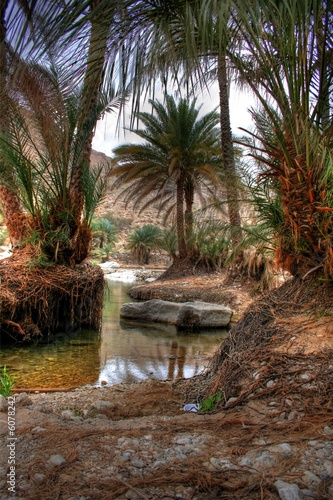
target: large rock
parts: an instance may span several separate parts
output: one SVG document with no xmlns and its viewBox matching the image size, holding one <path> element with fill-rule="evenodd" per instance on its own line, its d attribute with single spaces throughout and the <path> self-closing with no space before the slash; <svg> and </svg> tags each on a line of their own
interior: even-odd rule
<svg viewBox="0 0 333 500">
<path fill-rule="evenodd" d="M 164 323 L 174 325 L 179 329 L 185 329 L 194 330 L 210 328 L 219 328 L 227 326 L 230 323 L 233 312 L 229 307 L 217 304 L 202 302 L 198 301 L 181 303 L 170 302 L 157 299 L 153 299 L 145 302 L 126 303 L 122 305 L 120 313 L 121 318 L 129 320 Z"/>
</svg>

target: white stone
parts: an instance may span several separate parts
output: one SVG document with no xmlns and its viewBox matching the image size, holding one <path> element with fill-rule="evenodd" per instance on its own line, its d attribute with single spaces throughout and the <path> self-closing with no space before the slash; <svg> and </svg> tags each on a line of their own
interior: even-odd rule
<svg viewBox="0 0 333 500">
<path fill-rule="evenodd" d="M 106 280 L 109 281 L 119 281 L 123 282 L 130 283 L 138 281 L 138 279 L 135 270 L 123 270 L 115 271 L 111 269 L 109 269 L 108 273 L 106 276 Z M 104 272 L 105 274 L 105 269 Z"/>
<path fill-rule="evenodd" d="M 292 449 L 290 445 L 287 443 L 279 443 L 281 444 L 274 445 L 269 447 L 268 449 L 273 452 L 288 454 L 292 453 Z"/>
<path fill-rule="evenodd" d="M 230 397 L 227 401 L 225 406 L 227 406 L 231 404 L 236 401 L 237 401 L 238 398 L 236 397 Z"/>
<path fill-rule="evenodd" d="M 75 413 L 71 410 L 65 410 L 61 412 L 62 417 L 66 419 L 72 419 L 76 418 L 76 417 Z"/>
<path fill-rule="evenodd" d="M 301 500 L 303 499 L 303 495 L 301 491 L 297 485 L 293 483 L 292 484 L 284 482 L 285 481 L 279 480 L 274 483 L 274 485 L 278 493 L 280 498 L 283 500 Z"/>
<path fill-rule="evenodd" d="M 322 464 L 323 468 L 326 470 L 327 474 L 331 477 L 333 477 L 333 462 L 329 460 L 324 460 Z"/>
<path fill-rule="evenodd" d="M 59 466 L 65 463 L 66 463 L 66 459 L 61 455 L 60 454 L 56 454 L 51 456 L 48 462 L 55 466 Z"/>
<path fill-rule="evenodd" d="M 213 457 L 210 459 L 210 463 L 218 470 L 222 471 L 224 470 L 235 469 L 237 468 L 229 459 L 225 458 L 217 458 Z"/>
<path fill-rule="evenodd" d="M 218 304 L 209 303 L 197 301 L 181 303 L 161 300 L 157 299 L 154 299 L 143 302 L 127 303 L 123 304 L 120 311 L 120 315 L 123 319 L 162 323 L 174 325 L 179 328 L 189 329 L 198 328 L 215 328 L 227 326 L 230 323 L 233 312 L 229 307 Z"/>
<path fill-rule="evenodd" d="M 43 474 L 39 473 L 35 473 L 32 478 L 34 482 L 41 483 L 45 480 L 46 476 Z"/>
<path fill-rule="evenodd" d="M 99 264 L 99 265 L 102 269 L 104 272 L 108 272 L 110 270 L 116 269 L 120 267 L 120 264 L 116 263 L 118 262 L 111 261 L 107 261 L 107 262 Z"/>
<path fill-rule="evenodd" d="M 112 409 L 115 408 L 115 404 L 109 401 L 102 400 L 98 400 L 94 402 L 93 401 L 92 407 L 98 410 Z"/>
<path fill-rule="evenodd" d="M 0 260 L 3 260 L 4 259 L 12 256 L 12 253 L 8 251 L 4 251 L 0 253 Z"/>
<path fill-rule="evenodd" d="M 257 457 L 256 458 L 256 462 L 257 466 L 258 464 L 270 466 L 276 462 L 276 460 L 275 456 L 270 454 L 266 452 L 263 452 L 262 454 Z"/>
<path fill-rule="evenodd" d="M 302 478 L 302 479 L 306 484 L 310 485 L 314 484 L 318 484 L 321 482 L 320 478 L 310 471 L 309 470 L 305 470 L 303 475 Z"/>
</svg>

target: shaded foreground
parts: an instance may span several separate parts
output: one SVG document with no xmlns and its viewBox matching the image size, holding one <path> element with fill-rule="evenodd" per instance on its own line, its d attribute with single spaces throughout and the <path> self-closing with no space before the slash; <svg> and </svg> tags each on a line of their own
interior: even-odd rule
<svg viewBox="0 0 333 500">
<path fill-rule="evenodd" d="M 332 288 L 330 284 L 323 285 L 313 278 L 305 282 L 294 280 L 252 304 L 213 358 L 209 370 L 200 376 L 174 383 L 149 380 L 140 384 L 122 385 L 97 389 L 86 388 L 66 393 L 27 395 L 16 395 L 16 436 L 17 498 L 102 499 L 192 499 L 241 498 L 264 499 L 283 498 L 281 491 L 286 488 L 298 498 L 333 498 L 333 416 L 332 393 L 333 363 Z M 183 411 L 184 402 L 197 402 L 222 390 L 223 400 L 212 414 L 191 414 Z M 1 456 L 0 477 L 3 499 L 10 498 L 5 481 L 6 457 Z M 2 422 L 0 443 L 5 447 L 8 430 Z M 1 421 L 5 422 L 5 412 L 0 414 Z"/>
<path fill-rule="evenodd" d="M 0 262 L 0 278 L 1 282 L 0 295 L 1 312 L 0 321 L 0 343 L 46 339 L 48 341 L 56 334 L 60 332 L 70 332 L 82 327 L 98 329 L 100 325 L 102 313 L 104 292 L 104 275 L 99 266 L 87 265 L 78 266 L 73 269 L 63 265 L 57 265 L 45 268 L 31 267 L 31 256 L 23 252 Z"/>
</svg>

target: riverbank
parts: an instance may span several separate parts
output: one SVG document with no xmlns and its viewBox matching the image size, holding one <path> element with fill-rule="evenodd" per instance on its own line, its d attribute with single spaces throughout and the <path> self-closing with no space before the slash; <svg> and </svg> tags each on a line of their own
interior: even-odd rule
<svg viewBox="0 0 333 500">
<path fill-rule="evenodd" d="M 310 321 L 296 315 L 288 324 L 287 335 L 278 336 L 266 345 L 261 356 L 254 357 L 239 390 L 241 397 L 222 399 L 218 409 L 209 414 L 184 412 L 184 403 L 196 403 L 205 381 L 205 376 L 175 382 L 150 380 L 137 384 L 122 384 L 110 387 L 84 388 L 65 393 L 45 394 L 20 394 L 15 397 L 15 470 L 16 498 L 52 500 L 56 498 L 70 500 L 109 499 L 192 499 L 201 500 L 222 498 L 276 499 L 312 498 L 325 500 L 333 498 L 333 472 L 332 341 L 331 317 L 324 316 Z M 214 290 L 223 293 L 224 283 L 209 286 L 222 276 L 189 278 L 161 284 L 161 289 L 188 299 L 202 288 L 202 301 Z M 8 458 L 1 453 L 0 472 L 1 500 L 12 498 L 7 489 Z M 8 440 L 7 413 L 5 408 L 0 414 L 2 450 L 7 449 Z M 146 290 L 156 294 L 160 283 L 149 283 Z M 271 363 L 279 356 L 279 365 Z"/>
<path fill-rule="evenodd" d="M 69 500 L 110 499 L 192 499 L 201 500 L 223 498 L 240 499 L 306 498 L 331 499 L 333 494 L 332 480 L 333 426 L 324 413 L 315 415 L 300 408 L 296 393 L 280 398 L 254 399 L 247 404 L 210 414 L 188 413 L 183 410 L 184 397 L 182 383 L 146 381 L 139 384 L 123 385 L 98 389 L 81 389 L 68 393 L 26 395 L 22 394 L 15 398 L 15 456 L 15 498 L 52 500 L 56 498 Z M 0 488 L 2 500 L 14 497 L 8 493 L 6 453 L 2 453 L 0 465 Z M 7 412 L 1 412 L 1 438 L 2 450 L 8 449 L 8 430 L 3 423 Z"/>
</svg>

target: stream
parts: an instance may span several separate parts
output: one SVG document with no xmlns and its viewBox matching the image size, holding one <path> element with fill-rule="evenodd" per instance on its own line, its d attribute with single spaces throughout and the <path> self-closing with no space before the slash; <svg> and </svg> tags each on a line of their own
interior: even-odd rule
<svg viewBox="0 0 333 500">
<path fill-rule="evenodd" d="M 133 301 L 126 293 L 134 284 L 108 278 L 107 280 L 109 291 L 106 295 L 103 313 L 101 331 L 82 330 L 69 336 L 59 335 L 58 341 L 48 344 L 1 346 L 0 370 L 6 364 L 7 372 L 15 376 L 15 389 L 72 389 L 88 385 L 95 386 L 134 382 L 150 378 L 162 380 L 192 377 L 202 371 L 228 331 L 226 330 L 203 331 L 194 333 L 178 332 L 171 325 L 147 325 L 122 322 L 119 317 L 120 308 L 123 303 Z"/>
</svg>

